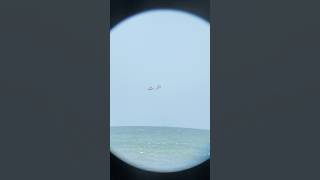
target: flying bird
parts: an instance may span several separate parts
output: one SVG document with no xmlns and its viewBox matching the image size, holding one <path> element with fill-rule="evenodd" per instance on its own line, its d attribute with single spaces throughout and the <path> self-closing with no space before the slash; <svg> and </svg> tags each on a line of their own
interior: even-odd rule
<svg viewBox="0 0 320 180">
<path fill-rule="evenodd" d="M 157 85 L 155 88 L 152 86 L 150 86 L 147 90 L 151 91 L 152 90 L 157 90 L 161 88 L 161 85 Z"/>
</svg>

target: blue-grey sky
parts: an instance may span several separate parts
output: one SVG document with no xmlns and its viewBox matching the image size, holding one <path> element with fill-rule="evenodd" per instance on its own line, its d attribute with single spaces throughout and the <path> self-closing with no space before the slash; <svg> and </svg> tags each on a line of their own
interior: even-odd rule
<svg viewBox="0 0 320 180">
<path fill-rule="evenodd" d="M 158 126 L 181 127 L 204 129 L 210 129 L 210 25 L 204 20 L 196 16 L 185 12 L 173 10 L 152 10 L 131 17 L 125 20 L 112 29 L 110 36 L 110 56 L 111 64 L 110 71 L 111 75 L 110 94 L 110 114 L 111 126 Z M 162 88 L 157 89 L 158 84 Z"/>
</svg>

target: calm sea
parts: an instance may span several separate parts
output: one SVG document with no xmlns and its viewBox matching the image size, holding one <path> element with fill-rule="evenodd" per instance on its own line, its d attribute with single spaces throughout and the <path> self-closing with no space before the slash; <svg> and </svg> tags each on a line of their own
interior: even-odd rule
<svg viewBox="0 0 320 180">
<path fill-rule="evenodd" d="M 142 169 L 151 171 L 162 172 L 171 172 L 178 171 L 190 168 L 199 164 L 210 158 L 210 131 L 208 130 L 193 129 L 187 128 L 161 127 L 140 127 L 134 126 L 130 127 L 124 126 L 119 127 L 110 127 L 110 140 L 111 152 L 119 158 L 129 164 Z"/>
</svg>

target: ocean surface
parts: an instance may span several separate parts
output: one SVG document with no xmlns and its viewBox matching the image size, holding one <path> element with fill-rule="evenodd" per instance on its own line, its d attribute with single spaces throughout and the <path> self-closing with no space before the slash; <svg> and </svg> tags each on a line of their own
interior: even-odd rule
<svg viewBox="0 0 320 180">
<path fill-rule="evenodd" d="M 111 152 L 116 156 L 127 163 L 138 168 L 150 171 L 161 172 L 172 172 L 184 170 L 200 164 L 210 158 L 210 130 L 205 130 L 185 128 L 165 127 L 155 127 L 122 126 L 118 127 L 110 127 L 110 144 Z"/>
</svg>

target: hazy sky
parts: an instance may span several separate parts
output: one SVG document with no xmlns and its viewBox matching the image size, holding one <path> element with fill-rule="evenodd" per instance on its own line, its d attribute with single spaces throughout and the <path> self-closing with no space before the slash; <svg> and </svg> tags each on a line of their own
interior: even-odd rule
<svg viewBox="0 0 320 180">
<path fill-rule="evenodd" d="M 111 100 L 111 126 L 159 126 L 182 127 L 205 129 L 210 129 L 210 34 L 210 25 L 204 20 L 196 16 L 185 12 L 172 10 L 152 10 L 130 17 L 112 29 L 110 36 L 111 82 L 110 92 Z M 158 84 L 162 88 L 157 89 Z"/>
</svg>

